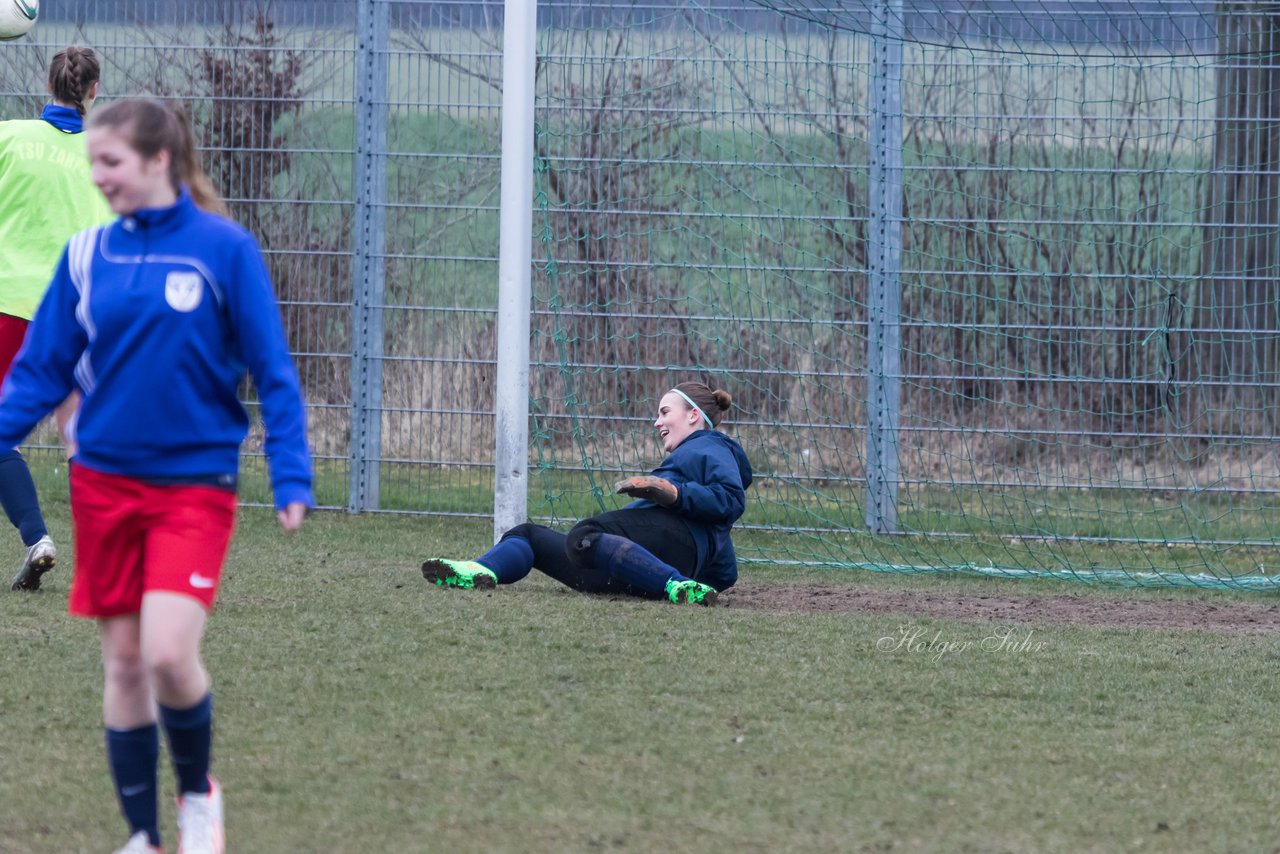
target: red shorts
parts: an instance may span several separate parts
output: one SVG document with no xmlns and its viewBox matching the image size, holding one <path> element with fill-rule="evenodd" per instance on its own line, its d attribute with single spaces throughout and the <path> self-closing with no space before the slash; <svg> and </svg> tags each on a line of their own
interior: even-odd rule
<svg viewBox="0 0 1280 854">
<path fill-rule="evenodd" d="M 139 612 L 145 592 L 166 591 L 189 595 L 210 609 L 216 596 L 222 567 L 234 530 L 237 505 L 235 493 L 204 486 L 154 486 L 129 477 L 99 472 L 74 463 L 70 467 L 70 493 L 75 551 L 75 565 L 67 609 L 74 615 L 99 619 Z"/>
<path fill-rule="evenodd" d="M 28 320 L 14 316 L 0 313 L 0 381 L 6 378 L 17 353 L 24 341 L 29 322 Z"/>
</svg>

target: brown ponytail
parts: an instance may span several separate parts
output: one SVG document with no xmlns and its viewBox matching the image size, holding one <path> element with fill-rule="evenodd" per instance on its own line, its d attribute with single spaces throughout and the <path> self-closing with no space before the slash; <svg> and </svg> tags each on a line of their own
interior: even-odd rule
<svg viewBox="0 0 1280 854">
<path fill-rule="evenodd" d="M 723 419 L 724 415 L 730 408 L 732 404 L 732 397 L 722 389 L 712 390 L 707 384 L 699 382 L 683 382 L 674 387 L 694 402 L 712 422 L 712 426 L 718 426 Z"/>
<path fill-rule="evenodd" d="M 101 68 L 98 58 L 92 49 L 72 44 L 54 55 L 48 70 L 48 88 L 55 101 L 74 106 L 81 117 L 87 113 L 84 103 L 92 86 L 99 81 Z"/>
<path fill-rule="evenodd" d="M 186 112 L 174 111 L 182 138 L 182 157 L 172 156 L 170 168 L 170 177 L 176 187 L 186 184 L 194 202 L 204 210 L 224 216 L 228 216 L 227 207 L 215 188 L 211 179 L 202 167 L 191 122 Z"/>
<path fill-rule="evenodd" d="M 227 208 L 215 189 L 211 180 L 200 167 L 192 128 L 186 115 L 155 99 L 126 99 L 95 110 L 89 121 L 90 127 L 108 127 L 125 137 L 133 149 L 145 158 L 151 158 L 163 150 L 170 153 L 169 177 L 175 192 L 186 186 L 196 205 L 206 211 L 226 216 Z"/>
</svg>

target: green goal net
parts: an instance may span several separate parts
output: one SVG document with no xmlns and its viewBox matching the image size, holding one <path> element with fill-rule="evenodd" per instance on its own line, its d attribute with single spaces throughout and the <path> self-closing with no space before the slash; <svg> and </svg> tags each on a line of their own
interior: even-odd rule
<svg viewBox="0 0 1280 854">
<path fill-rule="evenodd" d="M 661 454 L 651 428 L 658 397 L 676 381 L 702 378 L 736 399 L 726 429 L 745 446 L 757 473 L 738 540 L 742 559 L 899 572 L 954 572 L 1134 584 L 1269 589 L 1280 583 L 1280 453 L 1275 442 L 1280 372 L 1280 184 L 1280 15 L 1265 3 L 810 3 L 764 0 L 748 4 L 544 5 L 538 43 L 533 371 L 533 511 L 557 523 L 618 505 L 607 488 L 617 474 L 652 468 Z"/>
</svg>

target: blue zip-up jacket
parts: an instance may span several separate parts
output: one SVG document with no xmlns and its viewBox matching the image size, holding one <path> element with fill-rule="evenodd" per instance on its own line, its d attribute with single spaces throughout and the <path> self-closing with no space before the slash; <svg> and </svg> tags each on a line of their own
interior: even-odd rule
<svg viewBox="0 0 1280 854">
<path fill-rule="evenodd" d="M 693 433 L 671 452 L 651 474 L 669 481 L 678 488 L 678 500 L 669 509 L 679 514 L 688 526 L 697 547 L 697 568 L 694 579 L 722 590 L 732 587 L 738 576 L 736 556 L 730 534 L 732 526 L 745 510 L 746 502 L 745 491 L 752 483 L 752 469 L 744 451 L 736 441 L 720 431 L 702 429 Z M 658 506 L 645 498 L 627 504 L 628 509 Z"/>
<path fill-rule="evenodd" d="M 312 475 L 301 392 L 263 260 L 253 237 L 235 222 L 199 209 L 184 190 L 173 207 L 137 211 L 106 226 L 82 230 L 69 241 L 0 395 L 0 448 L 12 449 L 76 387 L 84 397 L 73 423 L 79 464 L 104 472 L 167 482 L 200 481 L 238 473 L 239 448 L 248 430 L 248 417 L 236 394 L 246 366 L 253 378 L 262 406 L 272 487 L 278 509 L 296 501 L 312 506 Z"/>
</svg>

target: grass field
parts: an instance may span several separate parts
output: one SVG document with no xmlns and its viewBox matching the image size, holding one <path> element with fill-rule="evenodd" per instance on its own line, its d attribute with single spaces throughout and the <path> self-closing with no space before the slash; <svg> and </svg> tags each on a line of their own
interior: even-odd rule
<svg viewBox="0 0 1280 854">
<path fill-rule="evenodd" d="M 573 594 L 540 577 L 490 593 L 450 592 L 425 585 L 416 568 L 425 555 L 474 553 L 488 542 L 489 522 L 318 513 L 299 536 L 284 539 L 265 510 L 246 509 L 205 647 L 219 707 L 215 766 L 227 789 L 230 850 L 246 852 L 461 851 L 923 851 L 954 852 L 1269 851 L 1275 843 L 1272 794 L 1277 763 L 1259 738 L 1275 714 L 1280 644 L 1267 632 L 1142 630 L 1084 625 L 969 622 L 900 614 L 790 613 L 735 608 L 697 609 Z M 0 732 L 0 852 L 104 852 L 123 841 L 101 751 L 99 660 L 93 626 L 64 615 L 68 559 L 39 595 L 0 594 Z M 1221 593 L 1125 591 L 969 579 L 790 570 L 753 564 L 740 586 L 923 591 L 948 597 L 1056 596 L 1066 592 L 1086 600 L 1258 607 L 1267 597 Z M 67 507 L 56 499 L 49 509 L 54 534 L 67 542 Z M 928 650 L 893 645 L 905 628 L 935 642 Z M 164 801 L 166 836 L 174 843 L 171 802 Z"/>
<path fill-rule="evenodd" d="M 890 536 L 869 533 L 864 522 L 865 485 L 850 481 L 816 481 L 803 487 L 759 470 L 735 539 L 740 559 L 753 565 L 778 563 L 830 569 L 871 568 L 894 574 L 951 573 L 1018 576 L 1047 574 L 1083 582 L 1159 587 L 1178 585 L 1256 589 L 1274 583 L 1280 591 L 1280 560 L 1275 547 L 1276 507 L 1264 495 L 1250 502 L 1235 494 L 1165 494 L 1147 491 L 1033 489 L 918 486 L 902 491 L 902 523 L 913 534 Z M 380 509 L 394 513 L 450 514 L 484 532 L 494 509 L 492 475 L 489 469 L 387 462 L 382 468 Z M 625 471 L 557 470 L 532 468 L 527 509 L 529 518 L 564 529 L 579 519 L 623 506 L 627 502 L 610 491 L 610 484 Z M 59 453 L 43 445 L 27 454 L 42 495 L 66 501 L 67 489 Z M 317 461 L 315 491 L 321 507 L 346 507 L 349 472 L 344 462 Z M 244 503 L 267 504 L 271 499 L 262 457 L 244 458 L 239 492 Z"/>
</svg>

